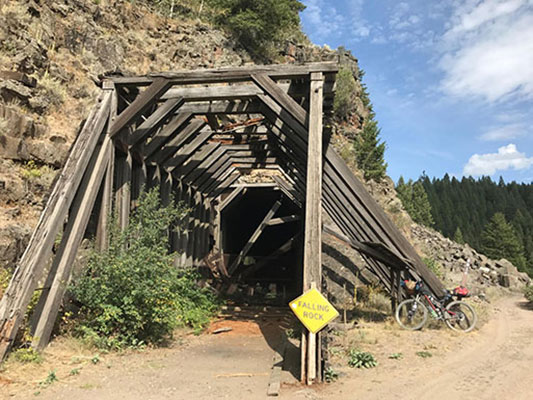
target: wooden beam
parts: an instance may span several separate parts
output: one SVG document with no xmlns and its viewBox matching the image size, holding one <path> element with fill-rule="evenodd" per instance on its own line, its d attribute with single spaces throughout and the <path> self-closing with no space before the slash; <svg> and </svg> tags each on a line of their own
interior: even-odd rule
<svg viewBox="0 0 533 400">
<path fill-rule="evenodd" d="M 308 147 L 306 192 L 304 250 L 303 287 L 304 292 L 316 286 L 321 292 L 322 274 L 322 250 L 321 246 L 322 240 L 321 236 L 322 226 L 322 170 L 323 157 L 322 144 L 322 97 L 323 77 L 322 73 L 312 73 L 311 78 Z M 307 384 L 312 384 L 320 376 L 321 370 L 317 357 L 316 340 L 316 334 L 308 332 L 307 339 L 307 372 L 306 376 Z M 266 82 L 264 77 L 258 77 L 257 82 Z M 286 104 L 282 106 L 287 108 L 291 104 Z M 305 119 L 305 114 L 300 117 Z M 317 368 L 320 373 L 317 375 Z"/>
<path fill-rule="evenodd" d="M 323 231 L 328 234 L 333 236 L 347 245 L 353 248 L 359 252 L 364 254 L 377 260 L 387 265 L 393 269 L 406 269 L 408 265 L 406 261 L 399 258 L 394 258 L 389 254 L 380 252 L 367 244 L 360 242 L 354 240 L 337 232 L 331 227 L 327 225 L 323 225 Z"/>
<path fill-rule="evenodd" d="M 269 221 L 268 224 L 270 226 L 278 225 L 293 222 L 301 220 L 299 215 L 289 215 L 289 216 L 274 218 Z"/>
<path fill-rule="evenodd" d="M 118 85 L 135 85 L 139 86 L 152 84 L 157 78 L 162 77 L 168 79 L 174 84 L 189 84 L 223 82 L 237 82 L 250 80 L 250 74 L 266 74 L 274 79 L 279 80 L 301 78 L 305 78 L 312 72 L 322 72 L 328 74 L 335 74 L 338 70 L 338 64 L 335 62 L 322 62 L 320 63 L 310 63 L 303 65 L 291 65 L 287 64 L 279 65 L 256 65 L 237 68 L 232 67 L 189 71 L 187 70 L 177 71 L 138 77 L 106 77 Z"/>
<path fill-rule="evenodd" d="M 112 146 L 111 139 L 106 135 L 93 166 L 85 171 L 85 176 L 73 204 L 72 213 L 69 217 L 67 225 L 64 232 L 62 241 L 51 270 L 55 272 L 52 283 L 50 288 L 43 291 L 41 295 L 43 302 L 42 311 L 38 316 L 33 333 L 32 347 L 41 350 L 48 344 L 61 302 L 67 287 L 78 248 L 83 238 L 102 180 L 106 167 L 109 163 Z"/>
<path fill-rule="evenodd" d="M 39 221 L 32 235 L 24 253 L 15 270 L 9 285 L 0 302 L 0 360 L 4 359 L 16 335 L 37 284 L 42 276 L 44 268 L 60 227 L 63 223 L 68 210 L 74 197 L 98 140 L 109 118 L 109 107 L 112 95 L 108 91 L 99 99 L 99 103 L 93 110 L 86 121 L 71 150 L 61 173 L 58 178 Z"/>
<path fill-rule="evenodd" d="M 111 126 L 110 131 L 110 136 L 113 137 L 117 135 L 123 128 L 134 122 L 166 92 L 173 84 L 167 79 L 158 77 L 153 80 L 148 88 L 144 91 L 122 112 L 118 116 Z"/>
<path fill-rule="evenodd" d="M 267 225 L 270 220 L 275 214 L 281 205 L 281 201 L 277 200 L 266 214 L 262 221 L 250 237 L 245 245 L 234 261 L 230 266 L 228 270 L 229 274 L 232 275 L 240 264 L 244 258 L 248 253 L 253 245 L 257 240 Z"/>
<path fill-rule="evenodd" d="M 156 152 L 160 150 L 165 143 L 172 140 L 176 136 L 192 117 L 192 113 L 180 112 L 165 126 L 151 138 L 150 143 L 141 143 L 134 147 L 133 150 L 141 154 L 143 158 L 148 159 Z"/>
<path fill-rule="evenodd" d="M 191 113 L 196 115 L 223 114 L 229 115 L 236 114 L 260 114 L 261 104 L 255 100 L 239 100 L 237 101 L 213 101 L 193 102 L 185 103 L 180 109 L 181 112 L 186 113 Z"/>
<path fill-rule="evenodd" d="M 283 244 L 268 256 L 264 257 L 256 263 L 246 268 L 242 273 L 242 277 L 247 277 L 260 269 L 266 265 L 270 262 L 278 258 L 282 255 L 290 251 L 293 247 L 297 239 L 300 235 L 302 234 L 298 233 Z"/>
<path fill-rule="evenodd" d="M 115 206 L 118 220 L 118 224 L 121 230 L 125 230 L 129 223 L 129 219 L 131 208 L 131 193 L 132 171 L 132 158 L 130 152 L 125 156 L 115 158 L 116 165 L 115 172 L 116 170 L 115 186 Z"/>
<path fill-rule="evenodd" d="M 160 99 L 165 100 L 177 98 L 184 98 L 187 102 L 196 101 L 238 100 L 255 98 L 258 94 L 264 94 L 264 92 L 254 84 L 241 84 L 235 85 L 193 87 L 174 87 L 168 90 Z M 308 85 L 296 85 L 285 83 L 278 84 L 279 88 L 294 98 L 302 98 L 308 96 Z M 331 82 L 325 86 L 325 93 L 333 94 L 334 81 Z"/>
<path fill-rule="evenodd" d="M 198 119 L 193 119 L 186 128 L 181 131 L 173 140 L 169 142 L 157 153 L 152 156 L 148 161 L 164 165 L 166 167 L 172 167 L 170 170 L 175 168 L 181 165 L 202 145 L 211 137 L 213 133 L 209 128 L 205 129 L 206 125 L 206 122 Z M 190 138 L 194 138 L 186 146 L 185 144 Z"/>
<path fill-rule="evenodd" d="M 109 152 L 108 164 L 106 168 L 105 177 L 99 214 L 96 236 L 96 247 L 99 251 L 103 251 L 107 249 L 109 245 L 109 220 L 112 214 L 113 196 L 113 182 L 114 174 L 115 152 L 111 145 Z"/>
<path fill-rule="evenodd" d="M 161 105 L 142 123 L 130 134 L 127 141 L 130 146 L 134 145 L 150 136 L 166 122 L 176 111 L 184 103 L 184 99 L 182 97 L 178 97 L 166 101 Z"/>
<path fill-rule="evenodd" d="M 225 198 L 220 202 L 219 209 L 221 213 L 233 200 L 235 200 L 239 195 L 244 194 L 245 190 L 246 191 L 244 186 L 238 186 Z"/>
</svg>

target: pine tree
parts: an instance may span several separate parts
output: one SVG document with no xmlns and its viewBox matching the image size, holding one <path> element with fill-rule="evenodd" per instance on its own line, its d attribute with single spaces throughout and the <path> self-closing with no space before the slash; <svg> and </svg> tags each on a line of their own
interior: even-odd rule
<svg viewBox="0 0 533 400">
<path fill-rule="evenodd" d="M 385 176 L 387 164 L 384 160 L 385 143 L 380 141 L 378 137 L 380 133 L 380 130 L 377 125 L 377 121 L 374 120 L 374 115 L 371 111 L 368 121 L 366 122 L 360 135 L 354 143 L 357 165 L 363 172 L 365 180 L 368 180 L 372 179 L 378 182 Z"/>
<path fill-rule="evenodd" d="M 465 243 L 462 232 L 460 228 L 461 227 L 457 227 L 456 232 L 455 230 L 454 239 L 453 237 L 454 242 L 458 243 L 459 244 L 465 244 Z"/>
<path fill-rule="evenodd" d="M 511 224 L 507 222 L 503 213 L 497 211 L 485 227 L 481 235 L 481 249 L 484 254 L 491 258 L 504 258 L 510 261 L 521 271 L 525 271 L 526 267 L 526 261 L 524 255 L 524 249 L 522 244 L 518 238 Z"/>
<path fill-rule="evenodd" d="M 429 227 L 433 226 L 434 223 L 431 211 L 431 206 L 426 192 L 421 180 L 418 180 L 415 184 L 410 179 L 406 184 L 402 176 L 400 177 L 397 184 L 396 189 L 398 196 L 407 212 L 415 222 Z"/>
<path fill-rule="evenodd" d="M 431 206 L 429 202 L 428 197 L 421 182 L 422 181 L 417 181 L 413 186 L 412 194 L 413 214 L 412 216 L 414 221 L 423 225 L 430 227 L 434 224 L 433 218 L 431 212 Z"/>
</svg>

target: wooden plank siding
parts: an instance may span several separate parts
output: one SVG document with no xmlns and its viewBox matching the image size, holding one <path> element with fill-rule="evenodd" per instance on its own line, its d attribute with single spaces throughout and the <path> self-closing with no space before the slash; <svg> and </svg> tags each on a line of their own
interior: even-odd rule
<svg viewBox="0 0 533 400">
<path fill-rule="evenodd" d="M 107 92 L 101 98 L 87 119 L 72 148 L 64 167 L 58 178 L 38 223 L 32 235 L 24 253 L 15 270 L 12 278 L 0 302 L 0 359 L 4 359 L 13 342 L 32 295 L 38 282 L 42 277 L 45 264 L 52 249 L 53 244 L 79 186 L 99 137 L 107 124 L 110 112 L 111 93 Z"/>
</svg>

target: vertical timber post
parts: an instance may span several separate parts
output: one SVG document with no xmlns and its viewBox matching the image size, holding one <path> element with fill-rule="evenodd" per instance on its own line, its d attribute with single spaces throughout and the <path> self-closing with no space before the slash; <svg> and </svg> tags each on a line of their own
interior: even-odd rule
<svg viewBox="0 0 533 400">
<path fill-rule="evenodd" d="M 311 73 L 309 118 L 307 174 L 306 191 L 305 219 L 304 255 L 303 278 L 303 291 L 316 287 L 320 292 L 322 287 L 322 264 L 321 251 L 322 211 L 321 199 L 322 195 L 322 115 L 323 93 L 323 73 Z M 311 384 L 321 378 L 321 369 L 320 355 L 316 344 L 320 342 L 317 334 L 306 332 L 302 341 L 302 372 L 301 377 L 307 384 Z"/>
<path fill-rule="evenodd" d="M 113 195 L 115 156 L 115 151 L 112 144 L 108 157 L 108 163 L 106 168 L 102 198 L 98 220 L 96 236 L 96 246 L 99 251 L 103 251 L 107 249 L 109 245 L 109 218 L 111 217 L 113 206 Z M 107 133 L 109 134 L 110 127 L 116 118 L 118 106 L 118 96 L 113 82 L 107 80 L 103 82 L 103 90 L 111 90 L 111 98 L 109 120 L 107 128 Z"/>
</svg>

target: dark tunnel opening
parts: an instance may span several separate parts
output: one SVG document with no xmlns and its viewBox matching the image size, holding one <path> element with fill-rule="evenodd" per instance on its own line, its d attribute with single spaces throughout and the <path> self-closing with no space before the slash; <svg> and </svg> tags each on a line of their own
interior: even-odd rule
<svg viewBox="0 0 533 400">
<path fill-rule="evenodd" d="M 247 302 L 256 302 L 272 304 L 285 304 L 300 293 L 302 288 L 302 267 L 303 263 L 302 238 L 302 223 L 300 219 L 274 225 L 267 225 L 252 246 L 235 273 L 237 284 L 246 287 Z M 224 209 L 221 215 L 221 243 L 223 251 L 228 257 L 228 264 L 231 265 L 254 233 L 276 201 L 281 200 L 281 205 L 272 219 L 291 216 L 301 217 L 301 209 L 293 203 L 279 190 L 272 188 L 258 188 L 250 187 Z"/>
</svg>

